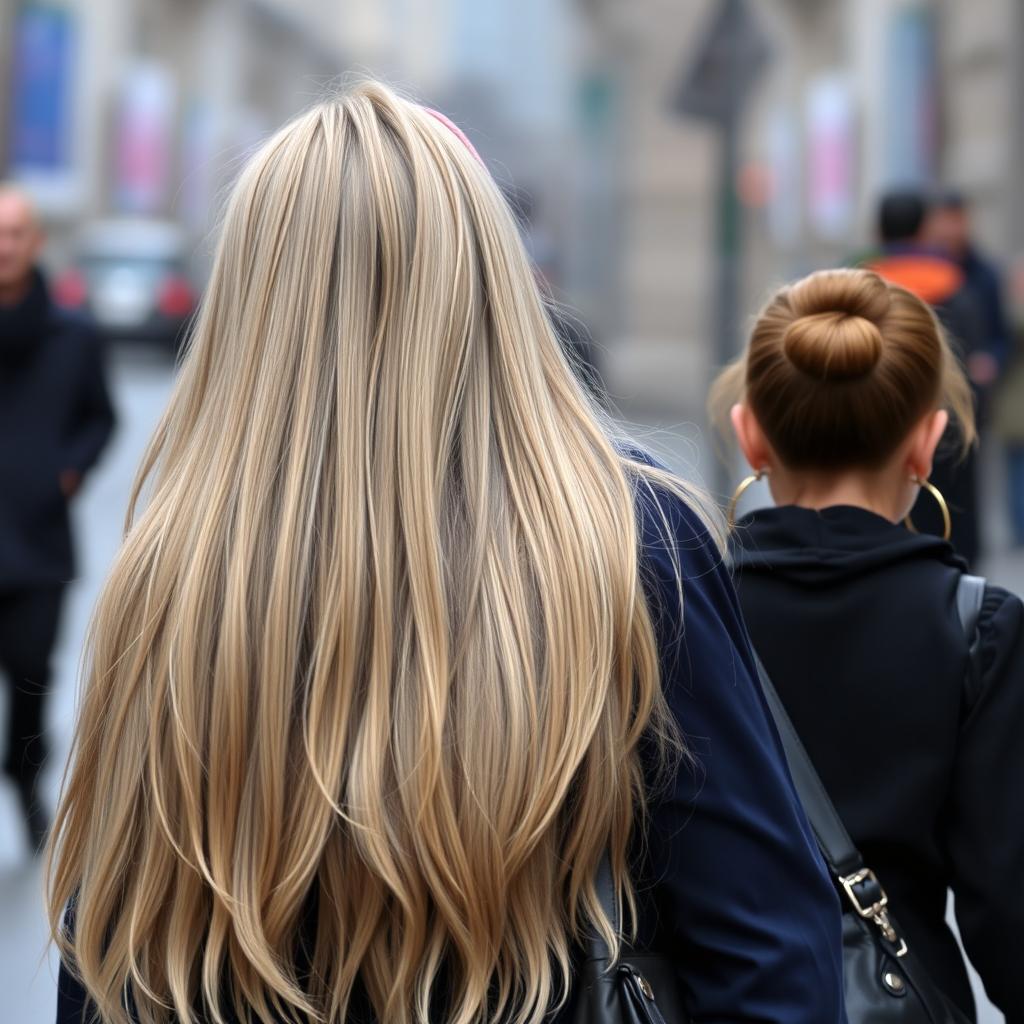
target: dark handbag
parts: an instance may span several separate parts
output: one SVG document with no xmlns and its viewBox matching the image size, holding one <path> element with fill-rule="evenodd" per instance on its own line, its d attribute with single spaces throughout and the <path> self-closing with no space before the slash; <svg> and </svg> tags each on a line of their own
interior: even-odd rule
<svg viewBox="0 0 1024 1024">
<path fill-rule="evenodd" d="M 610 970 L 611 952 L 602 938 L 593 930 L 580 954 L 569 1002 L 555 1018 L 561 1024 L 686 1024 L 676 967 L 669 958 L 651 953 L 641 953 L 624 947 L 620 958 Z M 601 863 L 595 882 L 602 907 L 617 933 L 621 934 L 618 903 L 608 862 L 606 857 Z"/>
<path fill-rule="evenodd" d="M 845 1000 L 849 1024 L 968 1024 L 967 1017 L 947 1000 L 909 949 L 878 878 L 865 864 L 833 806 L 763 666 L 758 662 L 762 686 L 784 747 L 793 780 L 824 857 L 844 900 L 843 943 Z M 973 650 L 985 583 L 982 578 L 963 575 L 957 590 L 957 609 Z"/>
</svg>

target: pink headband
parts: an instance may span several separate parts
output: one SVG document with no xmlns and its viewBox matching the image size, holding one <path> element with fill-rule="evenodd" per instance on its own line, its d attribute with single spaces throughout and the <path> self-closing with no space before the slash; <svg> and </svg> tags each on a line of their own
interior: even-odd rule
<svg viewBox="0 0 1024 1024">
<path fill-rule="evenodd" d="M 447 116 L 436 109 L 423 106 L 421 109 L 447 127 L 464 145 L 467 149 L 480 164 L 485 167 L 484 162 L 475 148 L 463 131 L 450 119 Z"/>
</svg>

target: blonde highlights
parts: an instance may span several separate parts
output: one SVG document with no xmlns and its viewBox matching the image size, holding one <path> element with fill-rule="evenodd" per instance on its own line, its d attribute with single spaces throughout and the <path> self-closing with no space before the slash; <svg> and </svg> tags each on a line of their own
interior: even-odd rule
<svg viewBox="0 0 1024 1024">
<path fill-rule="evenodd" d="M 646 800 L 637 749 L 641 736 L 670 737 L 650 615 L 639 582 L 636 489 L 673 481 L 614 448 L 559 351 L 510 214 L 484 168 L 444 124 L 373 83 L 303 114 L 269 141 L 246 168 L 231 199 L 210 284 L 177 389 L 139 474 L 126 538 L 94 615 L 82 709 L 51 851 L 49 910 L 53 933 L 105 1022 L 161 1022 L 227 1018 L 342 1021 L 360 991 L 382 1023 L 425 1022 L 441 997 L 447 1021 L 539 1021 L 562 994 L 573 942 L 590 921 L 614 941 L 592 883 L 607 848 L 621 899 L 631 901 L 626 846 Z M 72 904 L 73 936 L 60 922 Z"/>
</svg>

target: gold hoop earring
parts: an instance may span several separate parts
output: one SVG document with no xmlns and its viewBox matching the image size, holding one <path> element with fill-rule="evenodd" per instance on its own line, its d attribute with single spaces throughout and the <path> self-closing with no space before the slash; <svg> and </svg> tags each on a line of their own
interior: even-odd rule
<svg viewBox="0 0 1024 1024">
<path fill-rule="evenodd" d="M 939 506 L 943 521 L 943 532 L 942 539 L 948 542 L 951 538 L 952 525 L 950 511 L 948 505 L 939 489 L 929 481 L 912 475 L 911 481 L 926 490 Z M 918 532 L 912 521 L 909 512 L 904 521 L 905 526 L 912 532 Z"/>
<path fill-rule="evenodd" d="M 737 505 L 744 493 L 755 483 L 760 481 L 766 474 L 765 469 L 759 469 L 754 474 L 750 475 L 742 480 L 734 492 L 727 506 L 727 526 L 730 531 L 734 529 Z"/>
</svg>

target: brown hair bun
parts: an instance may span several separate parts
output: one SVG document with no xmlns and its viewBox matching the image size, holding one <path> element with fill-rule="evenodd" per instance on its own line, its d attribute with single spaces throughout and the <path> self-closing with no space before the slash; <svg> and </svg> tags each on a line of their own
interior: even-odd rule
<svg viewBox="0 0 1024 1024">
<path fill-rule="evenodd" d="M 728 410 L 734 402 L 746 401 L 782 464 L 790 468 L 834 471 L 856 466 L 877 467 L 890 457 L 922 415 L 941 406 L 950 410 L 966 447 L 976 437 L 970 387 L 933 311 L 918 297 L 864 268 L 821 271 L 779 290 L 759 314 L 744 354 L 721 374 L 712 391 L 711 404 L 719 423 L 728 426 Z"/>
<path fill-rule="evenodd" d="M 789 289 L 788 299 L 794 318 L 785 330 L 782 341 L 784 355 L 799 369 L 819 381 L 840 381 L 857 379 L 870 373 L 882 357 L 884 340 L 879 326 L 892 308 L 889 288 L 876 274 L 865 272 L 855 275 L 842 271 L 823 271 L 809 276 Z"/>
<path fill-rule="evenodd" d="M 786 356 L 799 370 L 820 381 L 852 380 L 865 376 L 877 365 L 883 351 L 883 339 L 877 326 L 865 318 L 837 312 L 831 312 L 802 317 L 792 323 L 786 331 L 783 340 L 783 348 Z"/>
</svg>

